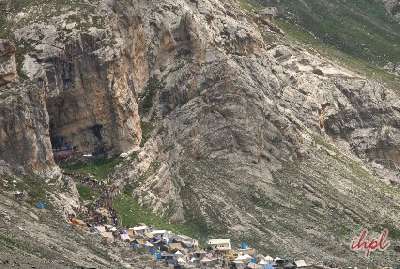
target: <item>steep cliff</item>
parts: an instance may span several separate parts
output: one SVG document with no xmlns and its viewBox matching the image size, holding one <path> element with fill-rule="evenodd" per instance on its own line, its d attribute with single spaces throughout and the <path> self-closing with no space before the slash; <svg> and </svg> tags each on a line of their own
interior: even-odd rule
<svg viewBox="0 0 400 269">
<path fill-rule="evenodd" d="M 175 222 L 191 224 L 207 236 L 229 236 L 237 241 L 245 239 L 271 255 L 301 256 L 328 264 L 392 265 L 398 255 L 393 247 L 384 252 L 376 252 L 368 259 L 350 249 L 351 238 L 364 226 L 377 233 L 386 227 L 390 230 L 392 246 L 400 244 L 398 172 L 400 158 L 398 154 L 400 109 L 396 80 L 387 83 L 376 81 L 327 59 L 314 50 L 294 43 L 271 21 L 251 11 L 245 11 L 234 0 L 161 1 L 134 0 L 129 1 L 60 1 L 41 8 L 29 5 L 22 7 L 8 2 L 7 25 L 17 46 L 17 63 L 22 81 L 9 83 L 3 89 L 12 88 L 14 92 L 25 83 L 36 84 L 34 92 L 40 96 L 25 101 L 28 111 L 33 108 L 28 101 L 41 104 L 38 117 L 32 111 L 33 127 L 47 143 L 37 143 L 30 134 L 6 143 L 8 147 L 0 157 L 13 164 L 23 165 L 37 161 L 42 165 L 52 165 L 51 149 L 60 150 L 71 147 L 79 154 L 132 152 L 130 160 L 117 167 L 113 177 L 113 184 L 121 189 L 127 184 L 133 186 L 132 195 L 143 205 Z M 30 147 L 41 145 L 41 157 L 32 157 L 36 149 L 26 149 L 26 159 L 20 159 L 24 151 L 17 149 L 15 158 L 9 151 L 27 140 Z M 4 125 L 17 121 L 9 102 L 4 107 L 10 111 Z"/>
<path fill-rule="evenodd" d="M 13 44 L 5 40 L 0 40 L 0 53 L 1 57 L 0 70 L 0 138 L 0 154 L 2 159 L 20 169 L 27 169 L 30 171 L 44 171 L 51 167 L 55 166 L 52 153 L 49 135 L 48 116 L 46 109 L 46 104 L 44 91 L 31 82 L 17 82 L 17 75 L 15 59 L 15 48 Z"/>
</svg>

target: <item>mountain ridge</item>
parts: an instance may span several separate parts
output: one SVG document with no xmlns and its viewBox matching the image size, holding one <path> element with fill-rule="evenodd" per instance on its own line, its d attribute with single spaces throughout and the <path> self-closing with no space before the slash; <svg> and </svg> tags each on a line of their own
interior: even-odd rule
<svg viewBox="0 0 400 269">
<path fill-rule="evenodd" d="M 203 0 L 199 1 L 165 0 L 157 2 L 134 0 L 130 1 L 101 1 L 80 3 L 65 1 L 40 8 L 26 5 L 7 18 L 8 31 L 16 44 L 16 66 L 10 69 L 21 78 L 1 87 L 1 94 L 11 90 L 16 98 L 4 99 L 0 107 L 11 115 L 21 116 L 16 120 L 7 117 L 0 120 L 2 150 L 1 159 L 11 164 L 2 163 L 2 174 L 39 172 L 34 165 L 31 169 L 27 164 L 33 160 L 43 165 L 42 178 L 47 179 L 60 177 L 61 173 L 53 160 L 60 164 L 65 156 L 84 161 L 83 156 L 95 155 L 123 159 L 106 178 L 115 200 L 128 193 L 142 206 L 176 223 L 195 226 L 205 236 L 229 236 L 237 242 L 247 240 L 260 249 L 275 255 L 303 256 L 314 262 L 322 262 L 327 265 L 392 266 L 398 254 L 394 247 L 384 252 L 373 253 L 369 259 L 350 249 L 351 239 L 364 227 L 378 233 L 385 227 L 389 229 L 393 246 L 400 243 L 398 159 L 400 110 L 397 91 L 381 82 L 358 74 L 290 39 L 271 21 L 251 11 L 243 10 L 237 2 Z M 26 104 L 40 116 L 17 113 L 21 83 L 27 83 L 41 98 L 42 106 Z M 43 139 L 43 149 L 32 142 L 20 150 L 10 134 L 20 134 L 17 121 L 29 127 L 23 137 Z M 14 160 L 8 152 L 14 152 L 29 160 Z M 85 204 L 75 197 L 76 202 L 85 209 Z M 1 190 L 12 197 L 12 190 Z M 44 12 L 46 17 L 36 16 Z"/>
</svg>

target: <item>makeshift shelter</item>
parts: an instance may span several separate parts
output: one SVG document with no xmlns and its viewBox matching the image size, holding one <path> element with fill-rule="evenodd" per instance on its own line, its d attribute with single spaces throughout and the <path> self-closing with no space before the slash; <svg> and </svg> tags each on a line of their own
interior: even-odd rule
<svg viewBox="0 0 400 269">
<path fill-rule="evenodd" d="M 247 254 L 252 255 L 252 256 L 256 254 L 256 250 L 254 248 L 250 248 L 250 247 L 246 249 L 240 249 L 240 250 L 243 254 Z"/>
<path fill-rule="evenodd" d="M 106 228 L 104 226 L 98 225 L 100 226 L 95 226 L 95 228 L 98 232 L 102 233 L 106 232 Z"/>
<path fill-rule="evenodd" d="M 129 228 L 128 230 L 128 234 L 131 238 L 135 238 L 136 236 L 135 232 L 133 228 Z"/>
<path fill-rule="evenodd" d="M 102 207 L 95 210 L 97 211 L 94 211 L 102 216 L 107 217 L 111 216 L 110 215 L 108 209 Z"/>
<path fill-rule="evenodd" d="M 212 261 L 212 260 L 206 257 L 205 257 L 201 259 L 200 262 L 201 263 L 211 263 Z"/>
<path fill-rule="evenodd" d="M 169 232 L 165 230 L 154 230 L 145 234 L 147 235 L 145 236 L 149 236 L 150 238 L 158 236 L 162 237 L 167 236 L 168 236 L 168 234 Z"/>
<path fill-rule="evenodd" d="M 173 254 L 177 257 L 182 257 L 185 255 L 180 251 L 179 250 L 177 251 Z"/>
<path fill-rule="evenodd" d="M 245 269 L 246 267 L 246 263 L 242 261 L 233 261 L 234 265 L 235 263 L 235 268 L 238 269 Z"/>
<path fill-rule="evenodd" d="M 171 261 L 175 259 L 175 256 L 172 254 L 166 252 L 162 252 L 161 255 L 161 259 L 163 259 L 168 262 L 169 261 Z"/>
<path fill-rule="evenodd" d="M 140 248 L 140 244 L 138 240 L 133 240 L 130 245 L 131 247 L 131 248 L 135 249 L 139 249 Z"/>
<path fill-rule="evenodd" d="M 246 254 L 242 256 L 244 257 L 244 258 L 248 260 L 250 260 L 254 258 L 248 254 Z"/>
<path fill-rule="evenodd" d="M 145 234 L 150 232 L 151 230 L 148 226 L 144 225 L 140 226 L 138 226 L 128 229 L 130 230 L 132 229 L 134 234 L 140 236 L 144 236 Z"/>
<path fill-rule="evenodd" d="M 168 246 L 168 248 L 171 252 L 179 250 L 183 250 L 184 248 L 182 244 L 180 243 L 169 243 Z"/>
<path fill-rule="evenodd" d="M 269 257 L 268 255 L 264 257 L 264 260 L 271 263 L 274 261 L 274 258 L 270 256 Z"/>
<path fill-rule="evenodd" d="M 293 263 L 298 267 L 296 268 L 303 268 L 308 266 L 304 260 L 297 260 Z"/>
<path fill-rule="evenodd" d="M 190 237 L 183 235 L 174 235 L 176 236 L 172 236 L 171 239 L 173 241 L 181 243 L 183 245 L 188 248 L 197 248 L 199 245 L 198 240 L 190 238 Z"/>
<path fill-rule="evenodd" d="M 283 267 L 285 269 L 295 269 L 296 267 L 296 265 L 291 262 L 287 262 Z"/>
<path fill-rule="evenodd" d="M 230 239 L 210 239 L 208 242 L 208 244 L 212 249 L 222 251 L 226 251 L 231 250 L 231 243 Z"/>
<path fill-rule="evenodd" d="M 76 218 L 73 218 L 70 220 L 71 224 L 79 226 L 86 226 L 86 223 L 83 221 Z"/>
<path fill-rule="evenodd" d="M 200 259 L 195 257 L 192 257 L 190 260 L 191 263 L 196 263 L 200 262 Z"/>
<path fill-rule="evenodd" d="M 260 265 L 264 268 L 267 266 L 265 265 L 271 264 L 269 262 L 263 259 L 263 260 L 260 261 L 259 264 Z"/>
<path fill-rule="evenodd" d="M 35 205 L 36 208 L 40 209 L 44 209 L 48 206 L 43 202 L 41 201 L 38 201 Z"/>
<path fill-rule="evenodd" d="M 124 241 L 130 241 L 130 238 L 128 234 L 126 233 L 122 233 L 120 236 L 121 240 Z"/>
<path fill-rule="evenodd" d="M 180 264 L 184 264 L 187 262 L 181 257 L 177 259 L 177 262 Z"/>
<path fill-rule="evenodd" d="M 144 245 L 145 247 L 150 248 L 154 247 L 154 245 L 152 243 L 148 242 L 147 241 Z"/>
<path fill-rule="evenodd" d="M 163 258 L 162 257 L 161 252 L 157 251 L 154 255 L 156 260 L 159 261 Z"/>
<path fill-rule="evenodd" d="M 258 267 L 256 263 L 251 263 L 253 262 L 250 263 L 246 266 L 250 269 L 258 269 Z"/>
<path fill-rule="evenodd" d="M 248 243 L 244 242 L 243 241 L 240 245 L 240 249 L 243 250 L 250 248 L 249 247 Z"/>
<path fill-rule="evenodd" d="M 106 230 L 112 232 L 118 231 L 116 230 L 118 229 L 114 226 L 110 225 L 105 225 Z"/>
<path fill-rule="evenodd" d="M 114 241 L 114 236 L 113 238 L 112 232 L 102 232 L 101 235 L 106 242 L 110 243 Z"/>
</svg>

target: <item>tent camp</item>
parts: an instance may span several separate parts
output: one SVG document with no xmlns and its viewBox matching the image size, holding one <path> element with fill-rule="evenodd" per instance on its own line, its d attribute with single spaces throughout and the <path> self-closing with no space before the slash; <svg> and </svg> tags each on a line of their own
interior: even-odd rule
<svg viewBox="0 0 400 269">
<path fill-rule="evenodd" d="M 297 260 L 294 262 L 298 269 L 299 268 L 303 268 L 308 266 L 304 260 Z"/>
<path fill-rule="evenodd" d="M 208 241 L 208 245 L 215 250 L 225 251 L 230 250 L 231 250 L 231 243 L 230 239 L 211 239 Z"/>
</svg>

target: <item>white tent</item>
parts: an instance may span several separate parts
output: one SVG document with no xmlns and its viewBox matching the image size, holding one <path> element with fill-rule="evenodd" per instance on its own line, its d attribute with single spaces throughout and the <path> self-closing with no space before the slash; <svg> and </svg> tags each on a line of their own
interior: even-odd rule
<svg viewBox="0 0 400 269">
<path fill-rule="evenodd" d="M 190 262 L 195 263 L 193 262 L 200 260 L 198 258 L 192 257 L 190 260 Z"/>
<path fill-rule="evenodd" d="M 206 257 L 205 257 L 199 261 L 202 263 L 206 263 L 211 262 L 213 261 L 211 260 Z"/>
<path fill-rule="evenodd" d="M 246 266 L 251 269 L 256 269 L 257 268 L 257 264 L 253 263 L 250 263 Z"/>
<path fill-rule="evenodd" d="M 187 262 L 182 258 L 181 257 L 177 259 L 177 262 L 181 264 Z"/>
<path fill-rule="evenodd" d="M 247 257 L 246 257 L 242 255 L 243 256 L 239 256 L 233 261 L 242 261 L 247 260 Z"/>
<path fill-rule="evenodd" d="M 242 257 L 246 257 L 244 258 L 249 260 L 254 258 L 248 254 L 246 254 Z"/>
<path fill-rule="evenodd" d="M 125 241 L 126 240 L 130 240 L 130 239 L 129 235 L 124 233 L 125 234 L 121 234 L 121 236 L 120 234 L 121 240 Z"/>
<path fill-rule="evenodd" d="M 106 232 L 106 228 L 103 226 L 95 226 L 95 229 L 101 233 Z"/>
<path fill-rule="evenodd" d="M 307 267 L 307 265 L 305 261 L 303 260 L 297 260 L 294 262 L 297 267 L 298 268 Z"/>
<path fill-rule="evenodd" d="M 146 247 L 152 247 L 155 245 L 151 244 L 153 243 L 147 242 L 145 244 Z"/>
<path fill-rule="evenodd" d="M 177 252 L 176 250 L 175 254 L 174 252 L 175 256 L 184 256 L 182 252 L 178 250 Z"/>
<path fill-rule="evenodd" d="M 270 262 L 274 261 L 274 260 L 270 255 L 269 257 L 268 255 L 264 257 L 264 260 Z"/>
</svg>

